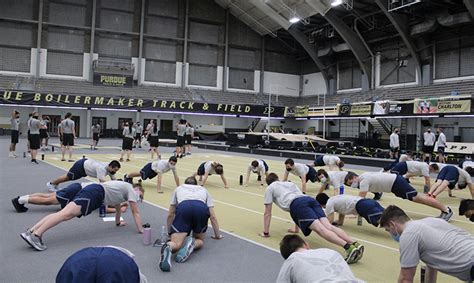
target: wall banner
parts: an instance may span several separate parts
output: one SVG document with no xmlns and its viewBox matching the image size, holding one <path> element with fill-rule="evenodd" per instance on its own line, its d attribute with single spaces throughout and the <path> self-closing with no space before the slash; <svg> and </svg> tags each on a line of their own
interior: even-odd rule
<svg viewBox="0 0 474 283">
<path fill-rule="evenodd" d="M 471 97 L 459 97 L 454 96 L 454 97 L 429 98 L 425 99 L 414 99 L 413 112 L 415 114 L 433 114 L 456 113 L 469 113 L 471 110 Z"/>
<path fill-rule="evenodd" d="M 96 85 L 104 86 L 119 87 L 132 87 L 133 85 L 133 76 L 131 76 L 112 74 L 98 73 L 94 72 L 93 77 L 93 84 Z"/>
</svg>

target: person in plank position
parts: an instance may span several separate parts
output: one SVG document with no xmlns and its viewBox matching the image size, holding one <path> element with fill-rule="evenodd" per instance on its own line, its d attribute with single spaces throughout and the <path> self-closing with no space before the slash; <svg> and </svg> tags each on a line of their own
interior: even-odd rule
<svg viewBox="0 0 474 283">
<path fill-rule="evenodd" d="M 308 165 L 300 163 L 295 163 L 293 159 L 290 158 L 285 161 L 285 164 L 286 170 L 284 174 L 283 181 L 287 181 L 289 176 L 289 172 L 296 176 L 300 177 L 302 185 L 302 190 L 303 194 L 306 194 L 306 184 L 309 180 L 313 183 L 317 181 L 319 181 L 317 175 L 317 174 L 314 168 Z"/>
<path fill-rule="evenodd" d="M 463 159 L 465 160 L 461 160 L 458 164 L 458 168 L 459 167 L 463 169 L 471 175 L 469 176 L 474 176 L 474 161 Z"/>
<path fill-rule="evenodd" d="M 261 186 L 263 186 L 262 176 L 263 176 L 267 177 L 269 168 L 265 160 L 260 159 L 258 160 L 253 160 L 250 164 L 247 170 L 247 174 L 246 179 L 245 186 L 248 187 L 249 180 L 251 172 L 256 173 L 258 176 L 257 180 L 260 181 Z"/>
<path fill-rule="evenodd" d="M 120 163 L 118 161 L 114 160 L 109 163 L 100 162 L 90 159 L 83 158 L 75 162 L 71 168 L 69 169 L 68 173 L 61 176 L 54 180 L 47 183 L 47 187 L 49 188 L 49 191 L 54 192 L 58 190 L 58 185 L 65 182 L 80 179 L 84 177 L 90 177 L 97 178 L 101 182 L 106 182 L 106 176 L 109 176 L 112 181 L 116 179 L 115 175 L 121 167 Z"/>
<path fill-rule="evenodd" d="M 82 188 L 69 202 L 63 209 L 58 212 L 48 215 L 43 218 L 29 229 L 20 234 L 21 238 L 27 242 L 30 246 L 39 251 L 44 251 L 48 247 L 42 242 L 42 237 L 45 232 L 62 222 L 70 220 L 75 217 L 86 216 L 104 204 L 116 207 L 115 222 L 116 226 L 126 226 L 125 222 L 121 220 L 121 210 L 120 208 L 122 203 L 128 201 L 131 209 L 138 232 L 142 234 L 143 230 L 137 203 L 143 199 L 144 191 L 140 184 L 132 185 L 126 182 L 120 181 L 109 181 L 102 183 L 81 183 Z"/>
<path fill-rule="evenodd" d="M 162 246 L 159 266 L 162 271 L 171 271 L 171 257 L 173 253 L 176 253 L 175 261 L 179 263 L 185 262 L 194 250 L 202 248 L 204 241 L 209 218 L 215 234 L 211 238 L 218 240 L 223 238 L 220 231 L 214 208 L 213 199 L 204 187 L 197 185 L 196 177 L 192 176 L 185 179 L 185 184 L 175 189 L 172 196 L 167 219 L 168 230 L 171 235 L 171 240 Z M 193 232 L 192 236 L 189 234 Z"/>
<path fill-rule="evenodd" d="M 162 177 L 167 171 L 172 171 L 175 180 L 176 186 L 180 186 L 180 181 L 176 171 L 177 157 L 171 156 L 168 161 L 164 160 L 160 160 L 148 163 L 138 172 L 133 172 L 125 174 L 124 181 L 131 183 L 133 183 L 133 177 L 141 177 L 143 180 L 150 179 L 150 180 L 157 176 L 157 193 L 163 193 L 163 190 L 161 189 Z"/>
<path fill-rule="evenodd" d="M 430 173 L 439 172 L 439 167 L 435 164 L 428 164 L 424 162 L 416 161 L 403 161 L 405 162 L 400 162 L 391 169 L 390 172 L 396 174 L 402 175 L 405 179 L 409 180 L 412 176 L 413 177 L 423 176 L 424 180 L 424 192 L 426 193 L 430 191 L 431 187 Z"/>
<path fill-rule="evenodd" d="M 467 199 L 463 199 L 465 200 L 461 200 L 459 208 L 459 215 L 463 215 L 467 218 L 472 222 L 474 222 L 474 198 L 473 200 Z"/>
<path fill-rule="evenodd" d="M 469 187 L 471 195 L 474 200 L 474 185 L 471 178 L 470 174 L 466 171 L 456 166 L 450 165 L 446 165 L 441 170 L 438 175 L 435 184 L 431 188 L 428 195 L 435 198 L 440 194 L 446 189 L 453 190 L 457 183 L 458 189 L 463 189 Z M 449 196 L 452 197 L 451 191 L 449 191 Z"/>
<path fill-rule="evenodd" d="M 315 160 L 313 164 L 309 165 L 313 167 L 315 166 L 319 167 L 324 166 L 328 166 L 331 170 L 335 170 L 337 169 L 342 170 L 343 165 L 344 167 L 344 162 L 340 160 L 339 156 L 333 155 L 319 155 Z"/>
<path fill-rule="evenodd" d="M 330 186 L 332 186 L 334 191 L 333 190 L 333 195 L 335 195 L 339 194 L 339 190 L 341 186 L 344 186 L 344 180 L 348 172 L 346 171 L 327 171 L 323 169 L 319 169 L 317 172 L 318 179 L 320 180 L 321 184 L 321 186 L 318 193 L 322 193 L 324 190 L 329 189 Z"/>
<path fill-rule="evenodd" d="M 403 210 L 396 206 L 390 205 L 385 210 L 380 219 L 380 226 L 386 230 L 392 237 L 395 241 L 399 242 L 400 260 L 400 270 L 398 282 L 414 282 L 414 278 L 419 260 L 423 261 L 426 265 L 425 282 L 436 282 L 438 271 L 454 277 L 461 281 L 472 282 L 474 279 L 474 236 L 469 232 L 448 223 L 440 219 L 429 217 L 418 220 L 411 220 Z"/>
<path fill-rule="evenodd" d="M 208 161 L 201 163 L 197 170 L 197 172 L 192 176 L 199 176 L 199 182 L 201 186 L 205 186 L 208 176 L 215 174 L 220 175 L 221 178 L 223 182 L 225 188 L 229 188 L 227 181 L 224 175 L 223 166 L 223 165 L 218 162 L 212 161 Z"/>
<path fill-rule="evenodd" d="M 400 198 L 405 199 L 441 210 L 441 213 L 439 217 L 447 221 L 449 221 L 453 214 L 453 212 L 450 207 L 445 206 L 435 199 L 423 194 L 419 194 L 402 176 L 395 174 L 379 172 L 368 172 L 358 175 L 353 172 L 349 172 L 345 179 L 346 185 L 360 189 L 359 196 L 365 198 L 368 192 L 391 192 Z"/>
<path fill-rule="evenodd" d="M 266 179 L 267 186 L 264 198 L 264 202 L 265 208 L 263 233 L 259 235 L 262 237 L 270 237 L 270 228 L 272 205 L 274 203 L 283 210 L 289 212 L 296 226 L 287 231 L 291 233 L 297 233 L 301 229 L 306 238 L 313 231 L 326 240 L 332 243 L 343 247 L 346 252 L 346 262 L 350 264 L 358 261 L 362 258 L 364 247 L 350 238 L 343 230 L 332 225 L 327 218 L 320 204 L 314 198 L 304 195 L 294 183 L 288 182 L 281 182 L 275 173 L 270 173 Z"/>
<path fill-rule="evenodd" d="M 330 197 L 324 193 L 321 193 L 316 196 L 316 200 L 325 208 L 325 212 L 330 222 L 338 226 L 342 226 L 346 215 L 357 214 L 365 219 L 368 223 L 378 227 L 380 218 L 384 210 L 384 208 L 376 201 L 372 199 L 365 199 L 358 196 L 347 195 L 347 194 Z M 334 213 L 338 213 L 339 216 L 338 221 L 334 222 Z"/>
</svg>

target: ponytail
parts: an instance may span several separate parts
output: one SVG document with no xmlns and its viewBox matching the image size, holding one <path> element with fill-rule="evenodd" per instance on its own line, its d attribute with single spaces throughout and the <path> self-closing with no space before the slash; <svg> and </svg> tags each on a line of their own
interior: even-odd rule
<svg viewBox="0 0 474 283">
<path fill-rule="evenodd" d="M 154 123 L 153 131 L 154 133 L 158 133 L 158 130 L 157 125 L 158 124 Z"/>
</svg>

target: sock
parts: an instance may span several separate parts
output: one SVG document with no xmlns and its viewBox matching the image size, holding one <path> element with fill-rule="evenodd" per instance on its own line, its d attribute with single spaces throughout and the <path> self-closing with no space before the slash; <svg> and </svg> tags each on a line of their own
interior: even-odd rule
<svg viewBox="0 0 474 283">
<path fill-rule="evenodd" d="M 344 249 L 347 250 L 350 248 L 351 244 L 347 243 L 344 245 Z"/>
<path fill-rule="evenodd" d="M 18 200 L 19 203 L 22 204 L 27 204 L 29 200 L 29 195 L 23 195 L 25 196 L 20 196 Z"/>
</svg>

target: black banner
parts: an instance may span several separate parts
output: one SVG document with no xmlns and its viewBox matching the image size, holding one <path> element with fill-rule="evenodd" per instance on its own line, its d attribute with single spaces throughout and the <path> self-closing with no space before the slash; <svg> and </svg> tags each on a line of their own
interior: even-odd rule
<svg viewBox="0 0 474 283">
<path fill-rule="evenodd" d="M 119 87 L 132 87 L 133 85 L 133 76 L 120 75 L 114 74 L 110 74 L 98 73 L 94 72 L 93 77 L 93 84 L 96 85 L 106 86 Z"/>
<path fill-rule="evenodd" d="M 264 117 L 268 116 L 268 107 L 260 105 L 236 104 L 221 104 L 201 103 L 185 101 L 134 98 L 94 96 L 86 95 L 59 94 L 32 92 L 10 91 L 4 90 L 0 99 L 2 104 L 11 104 L 39 106 L 66 107 L 95 108 L 122 109 L 135 110 L 154 110 L 159 111 L 182 112 L 212 114 L 223 114 L 238 115 L 257 116 Z M 285 107 L 278 107 L 270 107 L 271 117 L 283 117 L 285 109 Z"/>
</svg>

